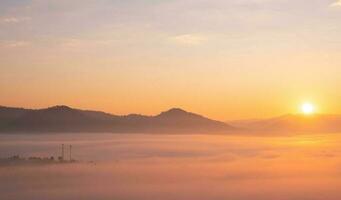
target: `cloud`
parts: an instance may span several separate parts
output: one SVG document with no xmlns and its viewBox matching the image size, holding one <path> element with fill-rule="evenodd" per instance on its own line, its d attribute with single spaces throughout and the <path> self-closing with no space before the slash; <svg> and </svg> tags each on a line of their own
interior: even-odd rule
<svg viewBox="0 0 341 200">
<path fill-rule="evenodd" d="M 172 41 L 178 44 L 193 46 L 203 44 L 206 40 L 207 42 L 207 37 L 203 36 L 204 35 L 190 34 L 184 34 L 182 35 L 178 35 L 170 38 L 171 40 Z"/>
<path fill-rule="evenodd" d="M 29 17 L 3 17 L 5 18 L 0 18 L 0 22 L 5 23 L 12 23 L 12 24 L 24 22 L 29 21 L 32 19 Z"/>
<path fill-rule="evenodd" d="M 331 4 L 332 7 L 341 6 L 341 0 L 337 0 L 337 1 Z"/>
<path fill-rule="evenodd" d="M 27 41 L 1 41 L 0 44 L 1 46 L 13 48 L 20 47 L 22 47 L 30 45 L 31 43 Z"/>
<path fill-rule="evenodd" d="M 62 38 L 64 39 L 60 39 L 59 43 L 62 47 L 71 48 L 89 48 L 97 46 L 109 46 L 117 42 L 117 40 L 111 39 L 88 39 L 90 38 L 86 39 L 80 38 L 81 39 L 75 38 Z"/>
</svg>

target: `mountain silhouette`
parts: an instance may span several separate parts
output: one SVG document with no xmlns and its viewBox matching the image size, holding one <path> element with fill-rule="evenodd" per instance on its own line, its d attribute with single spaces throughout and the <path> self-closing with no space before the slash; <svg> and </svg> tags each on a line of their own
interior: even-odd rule
<svg viewBox="0 0 341 200">
<path fill-rule="evenodd" d="M 99 132 L 122 133 L 194 133 L 225 132 L 235 129 L 228 124 L 207 118 L 197 114 L 188 112 L 178 108 L 174 108 L 154 116 L 148 116 L 136 114 L 132 114 L 124 116 L 114 115 L 103 112 L 87 110 L 74 109 L 63 105 L 40 109 L 31 109 L 0 107 L 0 132 L 4 133 L 17 132 L 23 133 L 28 132 Z"/>
<path fill-rule="evenodd" d="M 247 120 L 243 121 L 231 122 L 230 123 L 235 126 L 241 128 L 245 130 L 257 131 L 286 132 L 317 132 L 321 133 L 326 132 L 341 132 L 341 115 L 316 114 L 312 115 L 294 114 L 285 115 L 273 118 L 260 120 Z"/>
</svg>

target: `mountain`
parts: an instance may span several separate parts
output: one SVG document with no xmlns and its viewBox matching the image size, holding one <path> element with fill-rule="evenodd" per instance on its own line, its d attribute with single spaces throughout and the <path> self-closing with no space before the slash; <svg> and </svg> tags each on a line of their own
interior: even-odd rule
<svg viewBox="0 0 341 200">
<path fill-rule="evenodd" d="M 242 129 L 252 131 L 278 132 L 300 132 L 305 133 L 317 132 L 321 133 L 326 132 L 341 132 L 341 115 L 316 114 L 312 115 L 294 114 L 289 114 L 269 119 L 257 120 L 250 120 L 230 122 L 233 125 Z"/>
<path fill-rule="evenodd" d="M 157 124 L 162 127 L 168 129 L 172 127 L 177 127 L 178 129 L 187 130 L 193 129 L 206 130 L 204 129 L 211 130 L 219 130 L 234 129 L 230 126 L 222 122 L 221 122 L 214 120 L 209 119 L 200 115 L 184 111 L 184 110 L 177 108 L 175 108 L 168 111 L 162 113 L 154 117 L 154 120 L 157 121 Z"/>
<path fill-rule="evenodd" d="M 43 109 L 31 109 L 0 107 L 0 132 L 4 133 L 17 132 L 25 133 L 26 132 L 100 132 L 123 133 L 196 133 L 219 132 L 224 132 L 235 129 L 233 127 L 225 123 L 209 119 L 200 115 L 188 112 L 178 108 L 174 108 L 154 116 L 149 116 L 134 114 L 123 116 L 114 115 L 102 112 L 76 109 L 65 106 L 54 106 Z"/>
<path fill-rule="evenodd" d="M 30 110 L 28 110 L 21 108 L 15 108 L 0 106 L 0 128 L 4 126 L 14 120 L 19 118 L 25 113 Z"/>
</svg>

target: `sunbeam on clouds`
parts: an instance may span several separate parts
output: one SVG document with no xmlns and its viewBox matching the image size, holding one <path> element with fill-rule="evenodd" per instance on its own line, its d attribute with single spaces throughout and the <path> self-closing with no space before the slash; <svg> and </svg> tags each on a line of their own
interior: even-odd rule
<svg viewBox="0 0 341 200">
<path fill-rule="evenodd" d="M 332 7 L 341 6 L 341 0 L 337 0 L 337 1 L 331 4 Z"/>
</svg>

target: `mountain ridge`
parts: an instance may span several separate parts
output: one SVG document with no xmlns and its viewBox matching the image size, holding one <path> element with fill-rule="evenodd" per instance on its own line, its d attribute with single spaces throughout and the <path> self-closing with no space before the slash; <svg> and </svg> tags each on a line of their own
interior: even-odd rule
<svg viewBox="0 0 341 200">
<path fill-rule="evenodd" d="M 227 132 L 235 128 L 225 123 L 207 118 L 201 115 L 189 112 L 179 108 L 172 108 L 157 115 L 149 116 L 138 114 L 120 115 L 116 115 L 99 111 L 75 109 L 65 105 L 58 105 L 40 109 L 29 109 L 10 107 L 0 106 L 0 119 L 3 119 L 0 123 L 0 133 L 9 132 L 100 132 L 123 133 L 145 133 L 149 132 L 154 133 L 169 133 L 186 132 L 190 133 L 213 132 Z"/>
<path fill-rule="evenodd" d="M 310 115 L 298 114 L 288 114 L 266 119 L 254 120 L 249 120 L 233 122 L 229 122 L 234 126 L 243 129 L 255 131 L 278 132 L 341 132 L 341 115 L 335 114 L 314 114 Z"/>
</svg>

